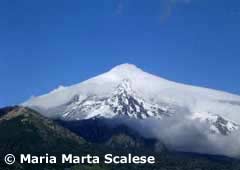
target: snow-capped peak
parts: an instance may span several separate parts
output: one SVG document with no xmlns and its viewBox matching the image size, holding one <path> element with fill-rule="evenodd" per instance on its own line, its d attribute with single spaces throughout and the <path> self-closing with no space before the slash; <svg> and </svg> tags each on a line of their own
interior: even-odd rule
<svg viewBox="0 0 240 170">
<path fill-rule="evenodd" d="M 135 65 L 126 63 L 124 64 L 122 64 L 115 67 L 110 70 L 110 72 L 122 72 L 126 73 L 135 72 L 143 72 L 143 70 L 142 70 Z"/>
<path fill-rule="evenodd" d="M 37 97 L 35 97 L 22 104 L 37 110 L 49 117 L 56 117 L 66 119 L 84 119 L 101 116 L 102 117 L 112 117 L 116 115 L 128 115 L 129 117 L 142 118 L 154 117 L 161 118 L 165 116 L 173 115 L 183 108 L 193 114 L 198 113 L 198 118 L 202 117 L 206 117 L 206 113 L 211 113 L 208 118 L 204 118 L 208 121 L 211 117 L 211 115 L 217 115 L 225 120 L 229 120 L 238 124 L 240 124 L 240 97 L 229 93 L 193 86 L 173 82 L 153 75 L 145 72 L 134 65 L 128 64 L 122 64 L 105 73 L 78 84 L 72 86 L 59 88 L 47 94 Z"/>
</svg>

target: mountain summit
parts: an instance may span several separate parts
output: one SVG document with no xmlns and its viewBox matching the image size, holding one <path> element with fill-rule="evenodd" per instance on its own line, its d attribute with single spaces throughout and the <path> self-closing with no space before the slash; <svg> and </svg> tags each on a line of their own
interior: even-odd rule
<svg viewBox="0 0 240 170">
<path fill-rule="evenodd" d="M 123 64 L 116 66 L 109 71 L 114 72 L 122 72 L 120 71 L 127 72 L 125 71 L 130 72 L 143 72 L 143 70 L 142 70 L 135 65 L 127 63 L 126 63 L 124 64 Z"/>
<path fill-rule="evenodd" d="M 33 98 L 21 104 L 36 110 L 48 117 L 66 120 L 79 120 L 103 117 L 104 118 L 111 118 L 121 116 L 139 119 L 148 119 L 146 118 L 162 119 L 181 114 L 188 117 L 189 120 L 197 120 L 208 123 L 210 131 L 216 133 L 220 133 L 226 135 L 239 128 L 240 120 L 239 111 L 240 113 L 240 97 L 229 93 L 198 87 L 173 82 L 153 75 L 145 72 L 136 66 L 129 64 L 122 64 L 105 73 L 78 84 L 67 87 L 61 87 L 54 90 L 47 94 Z"/>
</svg>

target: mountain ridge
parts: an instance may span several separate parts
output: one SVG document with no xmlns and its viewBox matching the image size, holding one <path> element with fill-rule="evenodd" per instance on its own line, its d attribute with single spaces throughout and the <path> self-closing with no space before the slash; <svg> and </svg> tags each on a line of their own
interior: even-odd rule
<svg viewBox="0 0 240 170">
<path fill-rule="evenodd" d="M 164 151 L 164 152 L 157 153 L 151 150 L 155 141 L 150 139 L 148 141 L 127 128 L 120 127 L 116 130 L 109 128 L 112 133 L 107 133 L 106 143 L 97 144 L 90 143 L 80 136 L 77 136 L 56 122 L 43 117 L 37 112 L 31 109 L 14 106 L 16 107 L 11 107 L 0 109 L 0 113 L 2 113 L 4 121 L 0 121 L 0 129 L 1 133 L 0 140 L 0 156 L 4 157 L 6 153 L 11 153 L 15 155 L 26 153 L 36 155 L 43 155 L 46 153 L 57 157 L 63 153 L 70 153 L 78 155 L 93 153 L 95 155 L 101 156 L 107 153 L 127 155 L 129 152 L 138 155 L 154 155 L 157 159 L 157 163 L 153 165 L 149 164 L 143 165 L 126 164 L 121 166 L 113 164 L 109 165 L 86 165 L 53 164 L 20 164 L 18 158 L 12 166 L 6 164 L 0 159 L 0 169 L 9 170 L 40 170 L 44 169 L 53 170 L 68 170 L 82 170 L 86 169 L 89 170 L 104 169 L 108 170 L 119 169 L 135 169 L 142 170 L 159 169 L 173 170 L 171 169 L 190 170 L 198 168 L 208 170 L 213 169 L 226 170 L 224 169 L 235 170 L 239 168 L 239 160 L 234 159 L 222 156 L 204 155 L 191 153 L 171 152 Z M 77 124 L 85 128 L 86 132 L 90 135 L 100 135 L 103 137 L 101 133 L 89 134 L 88 127 L 91 127 L 93 131 L 98 131 L 99 129 L 93 126 L 84 124 Z M 105 133 L 105 127 L 100 124 L 98 125 Z M 97 125 L 93 119 L 93 122 L 89 124 Z M 150 148 L 145 147 L 150 145 Z"/>
</svg>

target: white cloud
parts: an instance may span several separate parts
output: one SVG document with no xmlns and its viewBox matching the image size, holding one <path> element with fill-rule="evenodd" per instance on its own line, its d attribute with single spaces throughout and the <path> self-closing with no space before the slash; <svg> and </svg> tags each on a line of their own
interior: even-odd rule
<svg viewBox="0 0 240 170">
<path fill-rule="evenodd" d="M 189 113 L 188 111 L 183 109 L 178 115 L 171 117 L 163 119 L 165 120 L 150 119 L 142 120 L 142 121 L 131 119 L 119 121 L 126 124 L 137 131 L 145 137 L 156 138 L 165 144 L 169 149 L 177 151 L 192 152 L 197 153 L 219 155 L 223 155 L 231 157 L 239 157 L 240 153 L 240 131 L 236 131 L 231 133 L 230 135 L 226 136 L 220 134 L 216 134 L 210 133 L 209 128 L 209 124 L 202 122 L 198 120 L 191 120 L 187 118 Z"/>
</svg>

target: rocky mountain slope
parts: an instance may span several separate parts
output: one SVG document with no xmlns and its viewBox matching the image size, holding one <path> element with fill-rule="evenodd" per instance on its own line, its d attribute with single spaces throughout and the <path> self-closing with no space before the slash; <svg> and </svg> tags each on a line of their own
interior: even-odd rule
<svg viewBox="0 0 240 170">
<path fill-rule="evenodd" d="M 121 127 L 116 130 L 110 129 L 111 133 L 109 133 L 105 144 L 90 143 L 85 139 L 76 135 L 68 130 L 57 124 L 56 122 L 43 117 L 37 112 L 31 109 L 15 106 L 16 107 L 11 107 L 0 109 L 0 155 L 1 159 L 6 153 L 12 153 L 16 156 L 21 153 L 30 153 L 35 155 L 48 153 L 56 156 L 62 153 L 70 153 L 78 155 L 91 153 L 100 156 L 109 153 L 126 155 L 133 152 L 137 155 L 147 155 L 149 152 L 157 158 L 157 163 L 153 165 L 135 165 L 131 164 L 121 165 L 106 165 L 102 164 L 98 165 L 87 165 L 39 164 L 35 165 L 19 164 L 17 159 L 15 164 L 11 165 L 7 165 L 0 159 L 0 169 L 9 170 L 57 170 L 67 170 L 65 169 L 74 170 L 100 170 L 133 169 L 144 170 L 159 169 L 170 170 L 175 169 L 182 170 L 203 169 L 208 170 L 212 169 L 217 170 L 235 170 L 240 168 L 239 160 L 231 159 L 226 157 L 194 154 L 187 153 L 165 152 L 156 152 L 147 149 L 146 144 L 152 144 L 154 140 L 146 140 L 132 132 L 131 129 Z M 89 122 L 86 122 L 81 125 L 87 129 Z M 98 119 L 92 120 L 94 125 Z M 91 129 L 96 132 L 97 129 Z M 67 124 L 71 122 L 63 122 Z M 77 124 L 78 127 L 81 124 Z M 88 133 L 93 131 L 87 131 Z M 71 125 L 74 126 L 73 122 Z"/>
</svg>

